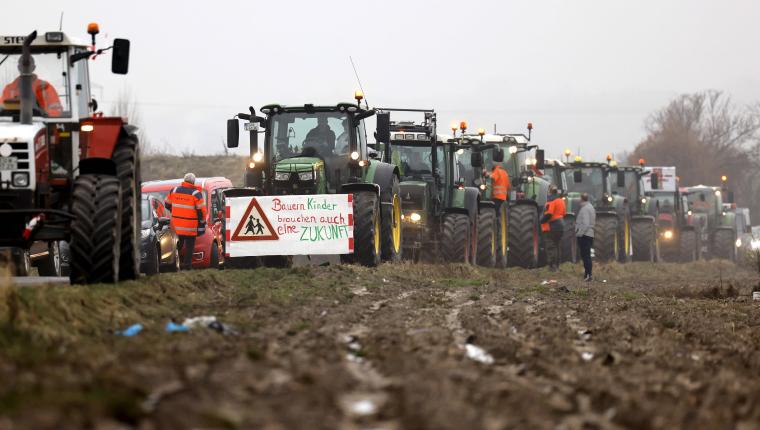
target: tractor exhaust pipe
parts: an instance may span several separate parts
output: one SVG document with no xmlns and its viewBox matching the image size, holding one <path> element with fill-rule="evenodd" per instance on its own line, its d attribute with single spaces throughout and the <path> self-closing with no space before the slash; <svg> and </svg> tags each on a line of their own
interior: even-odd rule
<svg viewBox="0 0 760 430">
<path fill-rule="evenodd" d="M 22 54 L 19 65 L 20 73 L 20 85 L 19 89 L 20 97 L 20 124 L 32 124 L 33 114 L 33 109 L 35 102 L 35 97 L 33 91 L 33 73 L 35 68 L 31 53 L 30 46 L 37 36 L 37 32 L 35 31 L 26 37 L 22 49 Z"/>
</svg>

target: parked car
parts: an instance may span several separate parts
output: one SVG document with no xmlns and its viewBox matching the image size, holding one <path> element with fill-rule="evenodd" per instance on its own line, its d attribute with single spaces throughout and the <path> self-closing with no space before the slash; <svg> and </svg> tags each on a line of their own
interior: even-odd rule
<svg viewBox="0 0 760 430">
<path fill-rule="evenodd" d="M 180 257 L 178 247 L 178 236 L 170 227 L 170 218 L 160 215 L 165 212 L 163 204 L 159 199 L 143 194 L 142 202 L 141 247 L 141 272 L 150 275 L 165 271 L 177 272 L 180 267 Z"/>
<path fill-rule="evenodd" d="M 197 237 L 192 259 L 192 268 L 223 268 L 224 262 L 225 220 L 223 190 L 232 187 L 231 181 L 223 177 L 196 178 L 195 186 L 202 192 L 208 213 L 206 221 L 207 226 L 204 234 Z M 142 183 L 142 192 L 163 201 L 171 190 L 182 183 L 182 179 L 167 180 L 146 182 Z"/>
</svg>

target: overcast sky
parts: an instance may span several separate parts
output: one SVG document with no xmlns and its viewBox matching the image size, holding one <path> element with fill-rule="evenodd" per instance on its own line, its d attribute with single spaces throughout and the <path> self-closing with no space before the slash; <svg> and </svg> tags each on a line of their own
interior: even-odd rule
<svg viewBox="0 0 760 430">
<path fill-rule="evenodd" d="M 466 119 L 472 129 L 497 127 L 499 132 L 518 132 L 533 121 L 535 142 L 546 148 L 548 156 L 558 156 L 564 148 L 581 149 L 585 159 L 630 149 L 644 136 L 644 119 L 678 94 L 709 89 L 725 90 L 739 103 L 760 102 L 760 1 L 752 0 L 554 0 L 378 1 L 280 0 L 265 2 L 134 0 L 127 2 L 65 0 L 27 1 L 6 4 L 0 32 L 14 35 L 57 30 L 60 12 L 64 11 L 63 28 L 71 36 L 86 37 L 86 23 L 97 21 L 105 38 L 122 37 L 132 40 L 131 72 L 125 77 L 112 75 L 105 58 L 90 64 L 95 96 L 107 113 L 123 88 L 131 90 L 139 106 L 143 127 L 153 145 L 175 152 L 220 153 L 227 118 L 236 112 L 274 102 L 288 104 L 349 102 L 357 85 L 348 56 L 354 57 L 370 106 L 436 108 L 443 129 L 454 120 Z"/>
</svg>

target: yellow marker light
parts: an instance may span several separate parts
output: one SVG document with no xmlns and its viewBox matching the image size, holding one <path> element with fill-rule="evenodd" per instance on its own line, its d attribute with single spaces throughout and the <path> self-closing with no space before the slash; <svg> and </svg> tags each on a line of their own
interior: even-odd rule
<svg viewBox="0 0 760 430">
<path fill-rule="evenodd" d="M 570 149 L 565 149 L 564 154 L 567 157 L 569 157 L 572 153 Z"/>
<path fill-rule="evenodd" d="M 255 164 L 252 160 L 250 163 L 249 161 L 248 167 L 251 169 L 255 168 Z"/>
<path fill-rule="evenodd" d="M 516 154 L 518 150 L 517 146 L 510 146 L 509 149 L 510 154 Z"/>
<path fill-rule="evenodd" d="M 607 154 L 606 159 L 609 163 L 612 159 L 612 155 L 611 154 Z"/>
<path fill-rule="evenodd" d="M 664 238 L 667 239 L 672 239 L 673 237 L 673 231 L 671 230 L 666 230 L 663 235 Z"/>
<path fill-rule="evenodd" d="M 85 123 L 87 124 L 82 124 L 80 130 L 83 132 L 91 132 L 94 130 L 94 126 L 93 124 Z"/>
<path fill-rule="evenodd" d="M 253 161 L 256 162 L 261 162 L 263 158 L 263 156 L 262 154 L 257 152 L 253 156 Z"/>
<path fill-rule="evenodd" d="M 350 154 L 350 158 L 353 160 L 358 160 L 359 158 L 359 153 L 355 151 Z"/>
<path fill-rule="evenodd" d="M 727 181 L 727 177 L 726 175 L 722 175 L 721 177 L 721 181 L 725 182 Z"/>
<path fill-rule="evenodd" d="M 577 162 L 582 162 L 582 157 L 578 155 L 578 156 L 575 157 L 574 161 Z"/>
<path fill-rule="evenodd" d="M 486 129 L 480 128 L 478 129 L 478 133 L 481 137 L 485 135 L 486 131 L 484 130 Z"/>
<path fill-rule="evenodd" d="M 613 167 L 617 167 L 617 161 L 613 160 L 610 162 L 610 166 Z"/>
<path fill-rule="evenodd" d="M 363 91 L 359 90 L 356 90 L 354 94 L 354 98 L 358 101 L 361 101 L 364 97 Z"/>
<path fill-rule="evenodd" d="M 410 216 L 410 220 L 413 222 L 418 222 L 421 220 L 421 216 L 419 213 L 413 212 Z"/>
<path fill-rule="evenodd" d="M 450 128 L 450 129 L 456 133 L 456 129 L 457 131 L 459 127 L 459 123 L 455 121 L 451 123 Z"/>
</svg>

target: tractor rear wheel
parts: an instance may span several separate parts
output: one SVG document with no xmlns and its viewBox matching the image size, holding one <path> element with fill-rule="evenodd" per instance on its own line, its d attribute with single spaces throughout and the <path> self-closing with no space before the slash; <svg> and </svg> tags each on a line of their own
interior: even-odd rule
<svg viewBox="0 0 760 430">
<path fill-rule="evenodd" d="M 564 227 L 563 236 L 561 242 L 561 253 L 560 262 L 567 262 L 576 263 L 578 254 L 577 243 L 575 232 L 575 216 L 571 215 L 566 215 L 564 218 Z"/>
<path fill-rule="evenodd" d="M 482 208 L 478 215 L 478 220 L 477 224 L 478 228 L 477 255 L 476 253 L 477 264 L 484 267 L 494 267 L 496 263 L 497 237 L 495 209 L 490 208 Z"/>
<path fill-rule="evenodd" d="M 114 150 L 112 159 L 116 165 L 118 179 L 121 183 L 121 234 L 119 272 L 119 280 L 125 280 L 136 279 L 139 275 L 140 253 L 140 233 L 141 211 L 140 198 L 141 194 L 140 187 L 140 174 L 139 149 L 136 140 L 125 136 L 119 140 Z"/>
<path fill-rule="evenodd" d="M 656 251 L 657 247 L 655 234 L 655 226 L 653 221 L 647 220 L 638 220 L 633 222 L 631 229 L 632 249 L 632 261 L 641 261 L 652 262 L 656 261 Z"/>
<path fill-rule="evenodd" d="M 398 177 L 394 176 L 391 188 L 383 200 L 382 211 L 382 261 L 395 262 L 401 261 L 403 238 L 401 220 L 401 202 L 399 181 Z"/>
<path fill-rule="evenodd" d="M 470 263 L 471 225 L 469 216 L 465 214 L 455 213 L 449 213 L 444 215 L 442 224 L 441 253 L 444 262 L 449 263 Z"/>
<path fill-rule="evenodd" d="M 539 258 L 539 225 L 538 210 L 536 206 L 525 204 L 521 204 L 510 207 L 509 219 L 508 260 L 510 266 L 528 268 L 533 268 L 537 267 Z"/>
<path fill-rule="evenodd" d="M 597 218 L 594 234 L 594 249 L 595 257 L 598 261 L 603 262 L 613 261 L 617 258 L 619 245 L 618 240 L 617 217 L 606 216 L 608 217 Z"/>
<path fill-rule="evenodd" d="M 680 232 L 679 251 L 679 260 L 685 262 L 692 262 L 697 260 L 698 251 L 697 244 L 697 233 L 693 230 L 684 230 Z"/>
<path fill-rule="evenodd" d="M 713 239 L 713 245 L 712 256 L 715 258 L 720 258 L 732 261 L 736 260 L 735 234 L 733 230 L 729 229 L 719 229 L 715 231 Z"/>
<path fill-rule="evenodd" d="M 375 192 L 367 191 L 359 191 L 353 193 L 354 235 L 354 254 L 352 260 L 362 265 L 372 267 L 377 266 L 381 260 L 381 224 L 380 201 L 379 197 Z"/>
<path fill-rule="evenodd" d="M 75 179 L 71 210 L 75 217 L 71 224 L 70 263 L 70 279 L 72 284 L 95 283 L 116 283 L 119 279 L 119 270 L 121 243 L 121 205 L 120 182 L 116 177 L 96 174 L 84 174 Z"/>
</svg>

